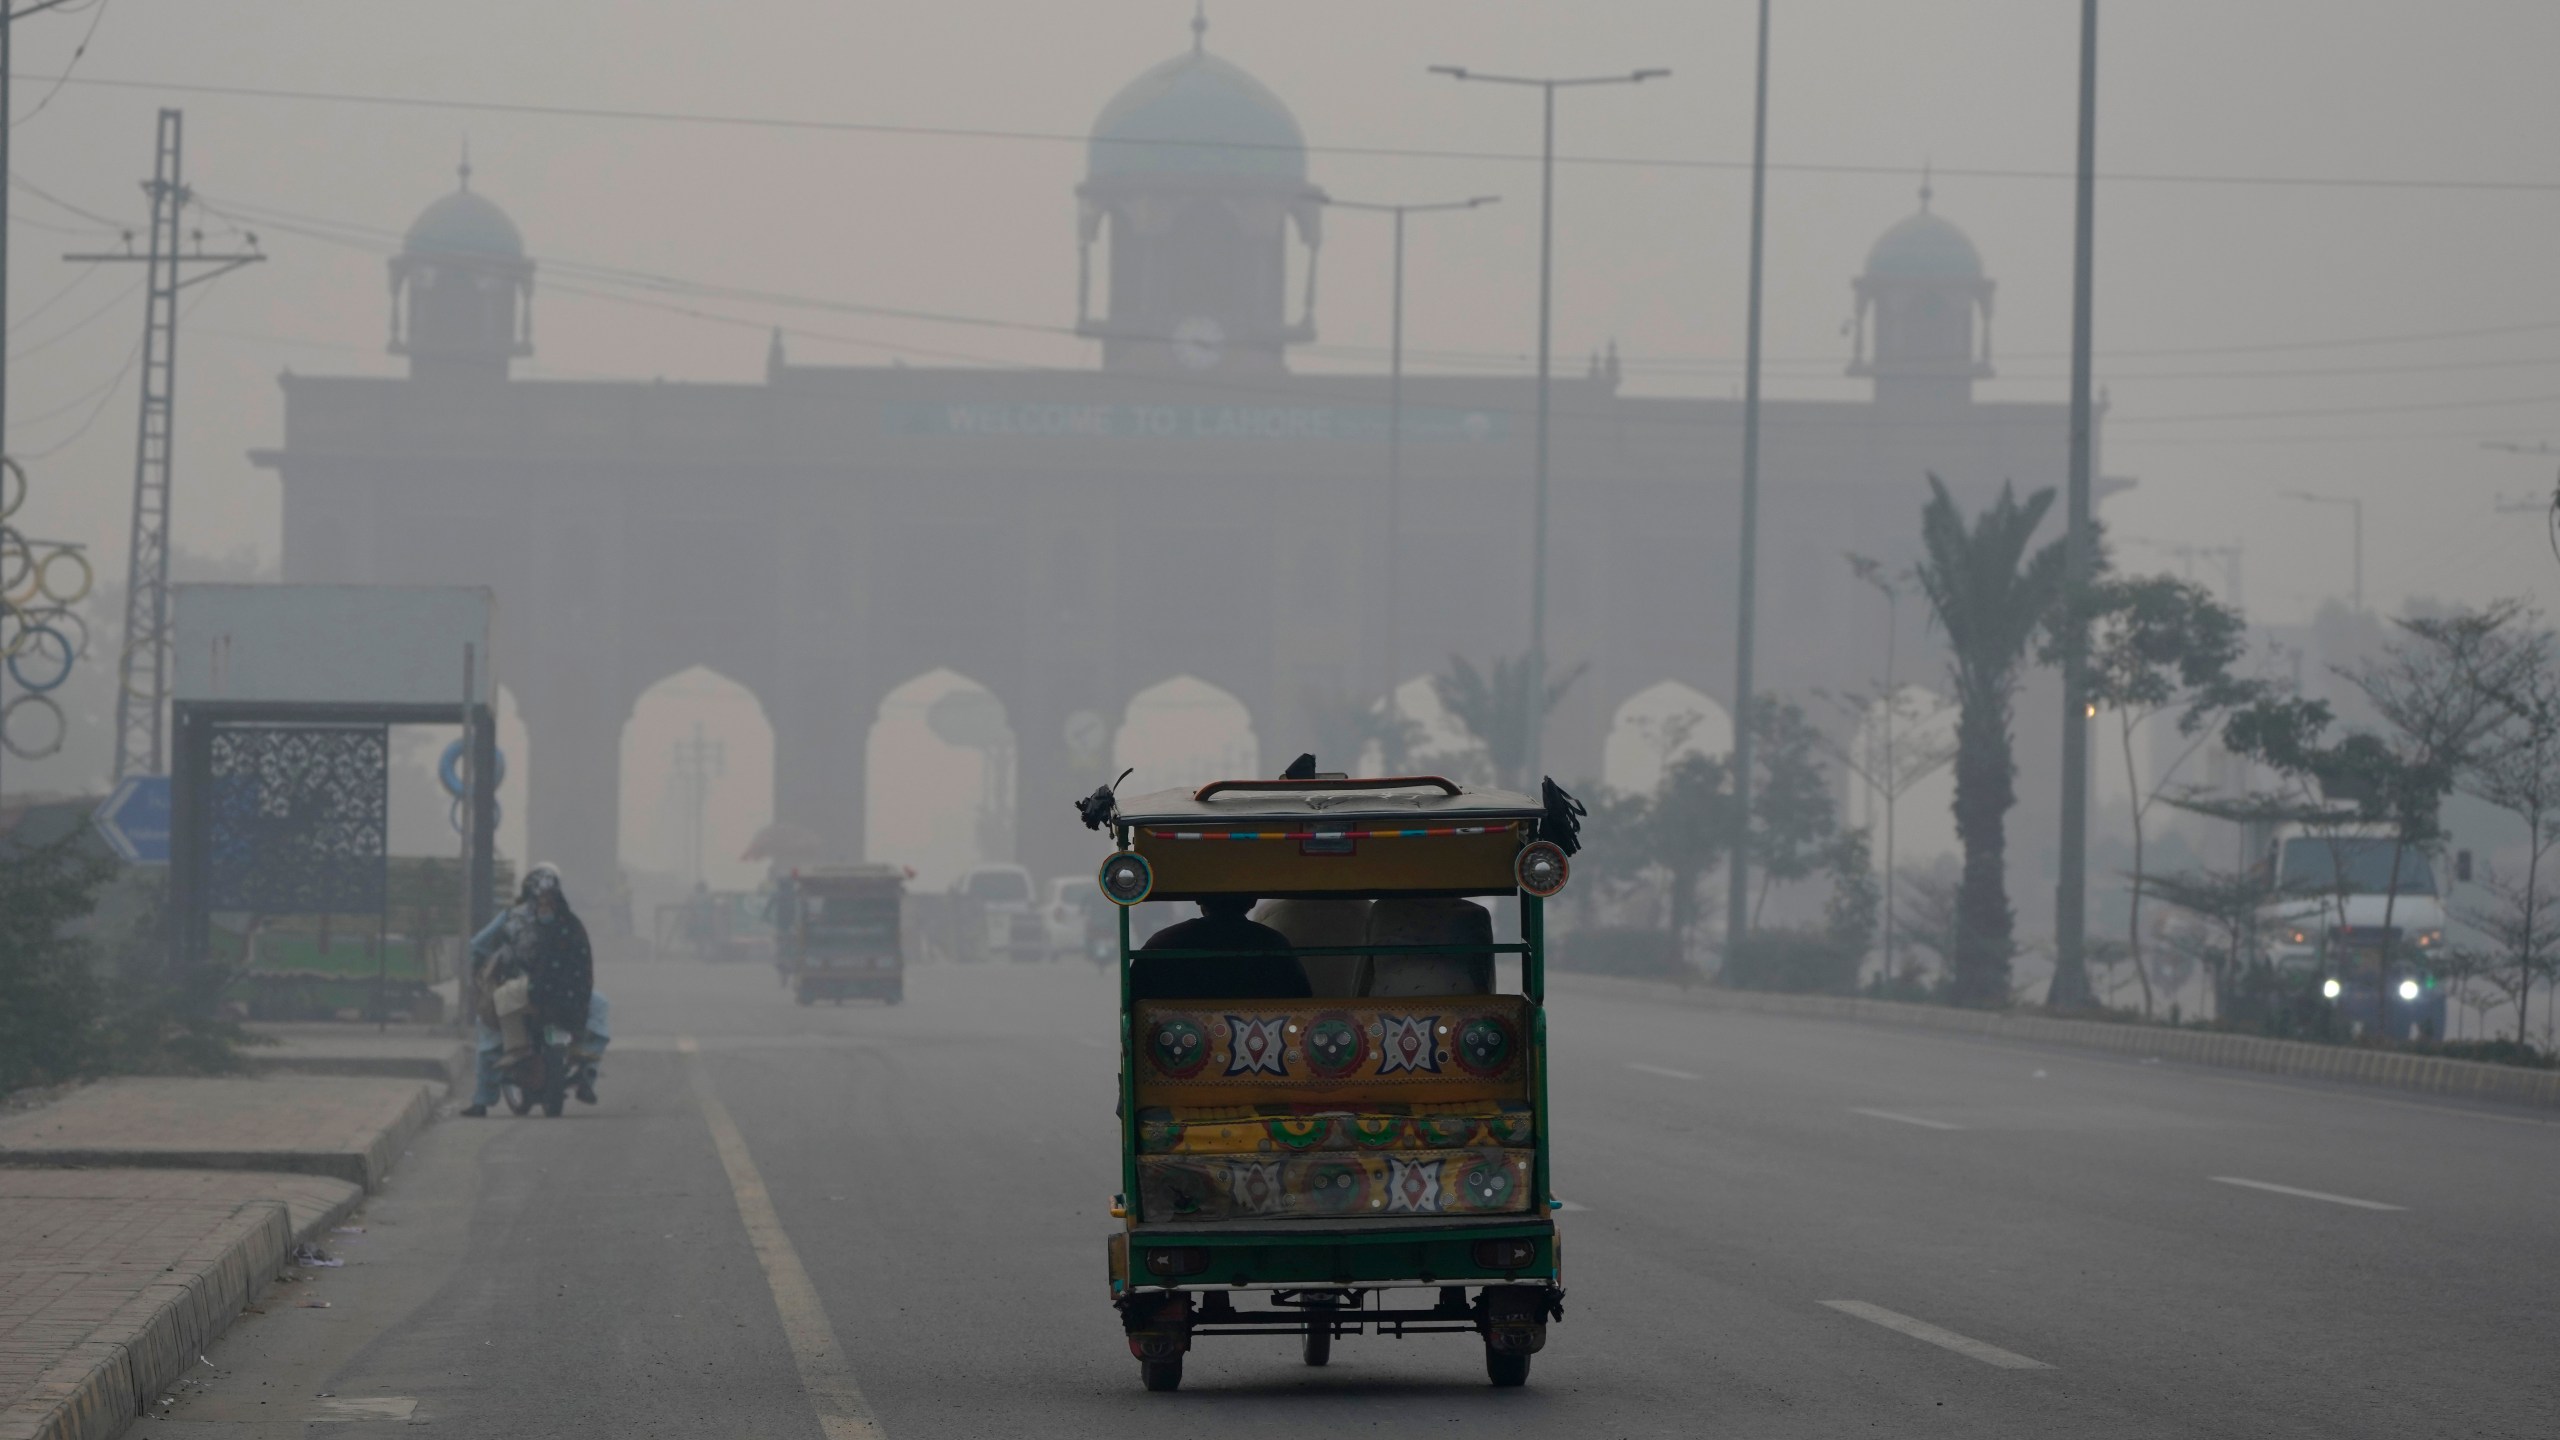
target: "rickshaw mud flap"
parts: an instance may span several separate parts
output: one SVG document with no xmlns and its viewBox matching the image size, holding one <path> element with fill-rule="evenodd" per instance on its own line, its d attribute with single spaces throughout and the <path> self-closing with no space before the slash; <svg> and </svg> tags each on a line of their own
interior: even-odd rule
<svg viewBox="0 0 2560 1440">
<path fill-rule="evenodd" d="M 1144 1362 L 1159 1362 L 1174 1359 L 1189 1351 L 1193 1319 L 1191 1297 L 1187 1292 L 1132 1295 L 1114 1301 L 1120 1312 L 1132 1357 Z"/>
<path fill-rule="evenodd" d="M 1563 1289 L 1531 1286 L 1487 1286 L 1476 1303 L 1477 1325 L 1489 1349 L 1497 1353 L 1522 1355 L 1535 1354 L 1545 1345 L 1547 1319 L 1561 1320 Z"/>
</svg>

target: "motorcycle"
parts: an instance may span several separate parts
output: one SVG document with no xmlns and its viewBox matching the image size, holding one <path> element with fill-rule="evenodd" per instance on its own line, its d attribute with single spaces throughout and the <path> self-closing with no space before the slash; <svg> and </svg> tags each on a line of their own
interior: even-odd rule
<svg viewBox="0 0 2560 1440">
<path fill-rule="evenodd" d="M 522 1117 L 538 1103 L 546 1117 L 556 1118 L 563 1113 L 568 1095 L 582 1080 L 591 1082 L 596 1069 L 593 1061 L 575 1051 L 573 1034 L 556 1025 L 544 1025 L 540 1043 L 529 1048 L 523 1057 L 501 1069 L 500 1095 L 511 1113 Z"/>
</svg>

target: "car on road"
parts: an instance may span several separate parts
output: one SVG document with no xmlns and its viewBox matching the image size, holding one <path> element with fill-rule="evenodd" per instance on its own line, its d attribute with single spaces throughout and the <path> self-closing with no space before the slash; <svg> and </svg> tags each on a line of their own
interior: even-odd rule
<svg viewBox="0 0 2560 1440">
<path fill-rule="evenodd" d="M 951 886 L 955 950 L 960 960 L 1012 959 L 1019 962 L 1050 959 L 1049 929 L 1038 908 L 1034 882 L 1028 870 L 1017 864 L 981 863 L 967 869 Z"/>
<path fill-rule="evenodd" d="M 1053 959 L 1088 958 L 1107 964 L 1114 948 L 1116 922 L 1110 903 L 1099 893 L 1090 875 L 1053 877 L 1048 883 L 1040 911 L 1047 933 L 1047 942 Z"/>
</svg>

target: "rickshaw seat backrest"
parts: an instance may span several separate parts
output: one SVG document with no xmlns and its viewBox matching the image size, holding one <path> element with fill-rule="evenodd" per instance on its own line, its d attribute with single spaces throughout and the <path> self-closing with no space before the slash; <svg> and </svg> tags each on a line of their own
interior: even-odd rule
<svg viewBox="0 0 2560 1440">
<path fill-rule="evenodd" d="M 1354 947 L 1367 942 L 1372 905 L 1367 899 L 1285 899 L 1265 902 L 1253 914 L 1253 919 L 1282 933 L 1294 948 Z M 1367 991 L 1371 958 L 1365 955 L 1301 956 L 1301 963 L 1315 997 L 1354 999 Z"/>
<path fill-rule="evenodd" d="M 1427 995 L 1485 995 L 1494 990 L 1493 927 L 1490 911 L 1472 901 L 1452 898 L 1398 898 L 1377 900 L 1370 908 L 1365 943 L 1388 945 L 1486 946 L 1483 953 L 1446 955 L 1373 955 L 1365 994 L 1370 997 L 1401 998 Z"/>
</svg>

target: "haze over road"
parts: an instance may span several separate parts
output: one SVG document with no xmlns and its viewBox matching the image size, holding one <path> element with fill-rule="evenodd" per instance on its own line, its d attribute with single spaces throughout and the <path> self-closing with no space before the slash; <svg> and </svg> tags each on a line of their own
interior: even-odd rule
<svg viewBox="0 0 2560 1440">
<path fill-rule="evenodd" d="M 889 1437 L 1236 1435 L 1462 1432 L 1568 1436 L 2392 1436 L 2548 1436 L 2560 1411 L 2560 1374 L 2549 1364 L 2560 1256 L 2548 1202 L 2560 1189 L 2560 1127 L 2538 1118 L 1843 1024 L 1643 1006 L 1562 978 L 1550 994 L 1568 1308 L 1525 1391 L 1491 1390 L 1470 1337 L 1345 1338 L 1328 1369 L 1308 1370 L 1287 1337 L 1202 1338 L 1178 1394 L 1143 1393 L 1105 1293 L 1101 1243 L 1117 1173 L 1110 1119 L 1114 1013 L 1106 976 L 1084 964 L 917 968 L 904 1007 L 795 1008 L 761 968 L 611 961 L 599 967 L 620 1028 L 600 1107 L 556 1120 L 455 1120 L 433 1127 L 348 1247 L 349 1268 L 314 1274 L 328 1311 L 273 1297 L 213 1352 L 213 1381 L 141 1437 L 299 1435 L 308 1406 L 431 1421 L 443 1432 L 494 1435 L 816 1436 L 864 1433 L 855 1420 L 824 1429 L 802 1383 L 810 1316 L 772 1286 L 690 1067 L 699 1066 L 813 1291 L 861 1403 Z M 387 1418 L 332 1424 L 334 1438 L 411 1432 Z"/>
</svg>

